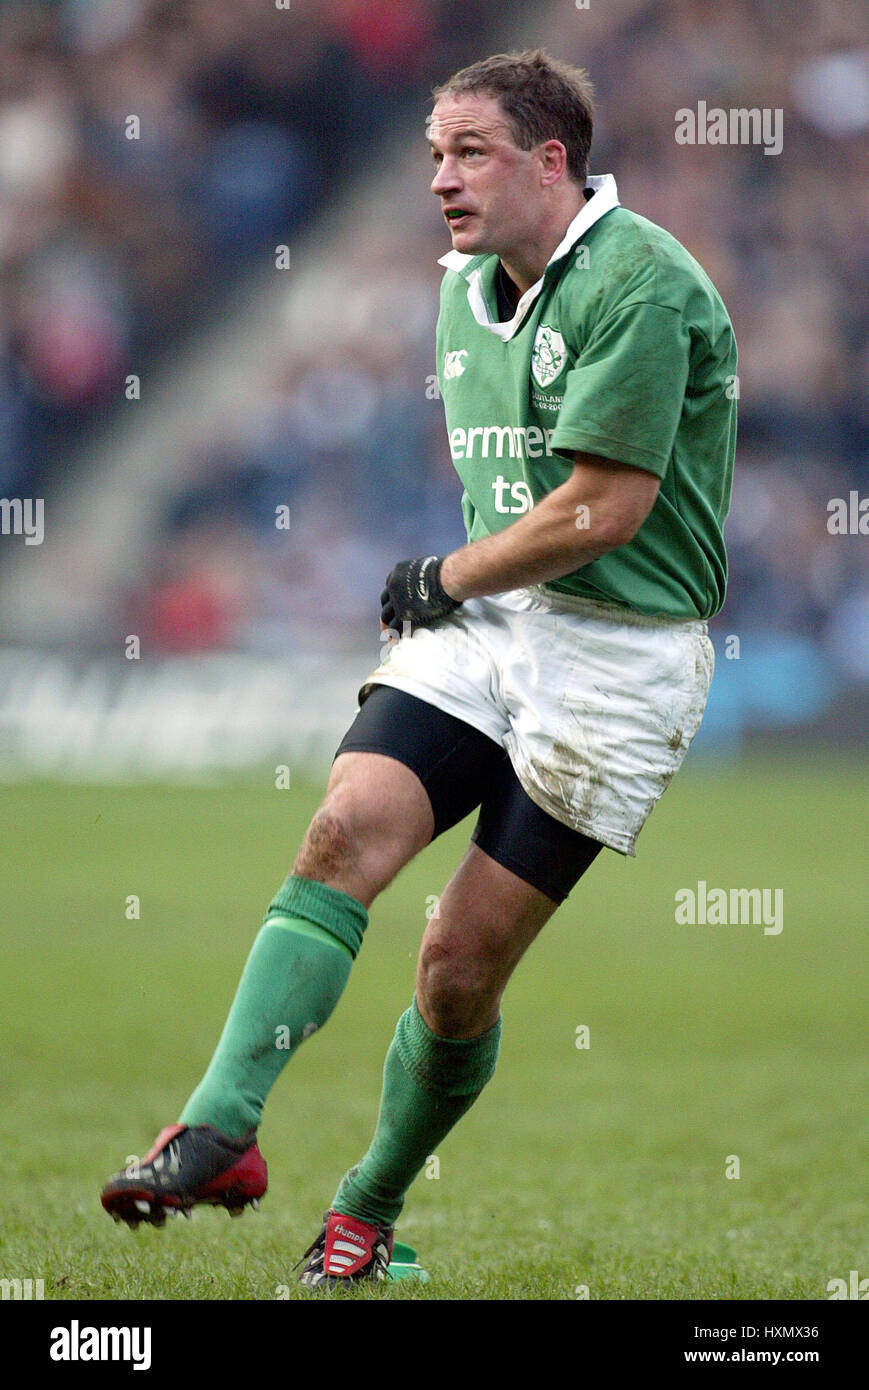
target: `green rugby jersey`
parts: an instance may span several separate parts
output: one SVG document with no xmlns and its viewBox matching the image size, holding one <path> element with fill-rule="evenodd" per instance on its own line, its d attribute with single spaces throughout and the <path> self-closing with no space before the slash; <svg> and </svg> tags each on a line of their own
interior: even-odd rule
<svg viewBox="0 0 869 1390">
<path fill-rule="evenodd" d="M 736 434 L 736 344 L 726 308 L 704 270 L 670 233 L 619 205 L 614 179 L 609 175 L 587 180 L 595 192 L 571 224 L 538 283 L 522 296 L 510 323 L 497 322 L 496 255 L 446 254 L 437 331 L 437 369 L 453 462 L 464 487 L 462 506 L 469 541 L 501 530 L 569 477 L 576 450 L 646 469 L 661 479 L 660 493 L 647 519 L 630 542 L 544 587 L 652 614 L 707 619 L 720 609 L 725 595 L 726 565 L 723 526 L 729 505 Z"/>
</svg>

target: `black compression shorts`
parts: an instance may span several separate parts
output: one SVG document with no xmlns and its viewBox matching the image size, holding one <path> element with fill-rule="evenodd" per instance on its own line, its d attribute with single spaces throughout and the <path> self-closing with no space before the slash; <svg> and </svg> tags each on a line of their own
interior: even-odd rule
<svg viewBox="0 0 869 1390">
<path fill-rule="evenodd" d="M 379 753 L 396 759 L 415 772 L 429 795 L 435 821 L 433 839 L 459 822 L 479 806 L 479 816 L 471 838 L 486 854 L 557 903 L 562 902 L 602 848 L 601 844 L 553 818 L 533 802 L 519 782 L 505 749 L 473 726 L 406 692 L 384 685 L 374 685 L 334 756 L 350 751 Z"/>
</svg>

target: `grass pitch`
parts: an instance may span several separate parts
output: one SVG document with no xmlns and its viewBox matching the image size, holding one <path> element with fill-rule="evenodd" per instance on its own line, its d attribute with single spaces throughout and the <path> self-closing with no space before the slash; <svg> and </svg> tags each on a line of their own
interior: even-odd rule
<svg viewBox="0 0 869 1390">
<path fill-rule="evenodd" d="M 397 1231 L 433 1275 L 428 1285 L 402 1283 L 352 1297 L 448 1299 L 673 1299 L 826 1298 L 829 1279 L 868 1273 L 864 1192 L 866 1057 L 861 1044 L 865 992 L 863 826 L 866 768 L 809 764 L 684 771 L 643 832 L 636 862 L 604 852 L 525 958 L 506 996 L 499 1070 L 483 1097 L 438 1151 L 439 1175 L 417 1179 Z M 411 998 L 416 950 L 430 899 L 441 891 L 467 840 L 470 822 L 428 848 L 379 901 L 346 995 L 330 1024 L 293 1059 L 271 1096 L 260 1137 L 272 1180 L 262 1211 L 231 1222 L 224 1211 L 198 1210 L 191 1221 L 132 1233 L 106 1218 L 97 1199 L 104 1178 L 172 1121 L 207 1063 L 264 908 L 288 867 L 320 791 L 311 785 L 279 791 L 264 782 L 207 789 L 23 785 L 4 789 L 2 1039 L 5 1141 L 0 1156 L 5 1213 L 0 1241 L 0 1277 L 44 1278 L 46 1298 L 187 1299 L 311 1297 L 295 1287 L 291 1267 L 313 1236 L 342 1172 L 366 1150 L 376 1112 L 382 1063 L 397 1018 Z M 702 879 L 711 887 L 782 888 L 785 922 L 780 935 L 765 934 L 762 925 L 677 926 L 674 894 Z M 131 895 L 139 897 L 140 917 L 126 916 Z"/>
</svg>

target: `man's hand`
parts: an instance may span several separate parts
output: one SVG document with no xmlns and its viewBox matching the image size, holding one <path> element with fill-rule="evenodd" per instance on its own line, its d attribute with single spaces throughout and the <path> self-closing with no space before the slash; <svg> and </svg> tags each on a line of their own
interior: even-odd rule
<svg viewBox="0 0 869 1390">
<path fill-rule="evenodd" d="M 404 621 L 410 621 L 411 628 L 431 626 L 459 606 L 459 602 L 449 595 L 440 583 L 440 570 L 444 559 L 434 556 L 399 562 L 387 577 L 386 586 L 381 595 L 381 625 L 402 634 Z"/>
</svg>

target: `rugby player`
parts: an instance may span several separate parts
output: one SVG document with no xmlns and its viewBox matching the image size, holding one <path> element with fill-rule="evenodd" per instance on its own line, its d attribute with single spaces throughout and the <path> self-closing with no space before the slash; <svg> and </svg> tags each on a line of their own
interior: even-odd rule
<svg viewBox="0 0 869 1390">
<path fill-rule="evenodd" d="M 703 713 L 714 660 L 706 624 L 724 601 L 726 566 L 722 529 L 728 507 L 735 440 L 736 350 L 728 312 L 704 271 L 670 234 L 620 205 L 613 176 L 588 176 L 593 107 L 588 75 L 539 51 L 490 56 L 437 87 L 427 133 L 434 162 L 433 188 L 450 234 L 437 329 L 437 367 L 452 457 L 461 481 L 468 543 L 450 554 L 402 561 L 389 574 L 380 604 L 391 644 L 360 692 L 360 711 L 337 751 L 324 799 L 252 948 L 219 1045 L 200 1085 L 142 1163 L 109 1179 L 102 1204 L 118 1218 L 162 1224 L 166 1215 L 210 1200 L 237 1210 L 265 1192 L 267 1171 L 255 1139 L 266 1096 L 289 1057 L 306 1037 L 325 1024 L 343 991 L 376 898 L 406 863 L 442 832 L 479 807 L 471 842 L 424 931 L 413 996 L 386 1055 L 381 1105 L 370 1149 L 344 1176 L 303 1263 L 301 1282 L 326 1289 L 386 1276 L 397 1216 L 414 1177 L 492 1077 L 498 1056 L 501 996 L 521 956 L 603 847 L 632 856 L 642 826 L 683 760 Z"/>
</svg>

